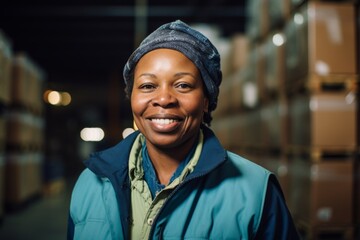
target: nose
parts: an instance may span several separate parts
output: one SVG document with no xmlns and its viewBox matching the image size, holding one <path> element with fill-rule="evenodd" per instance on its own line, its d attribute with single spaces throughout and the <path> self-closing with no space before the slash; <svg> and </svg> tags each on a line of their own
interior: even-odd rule
<svg viewBox="0 0 360 240">
<path fill-rule="evenodd" d="M 154 106 L 159 106 L 165 108 L 176 106 L 177 102 L 177 99 L 173 91 L 170 89 L 166 87 L 161 87 L 163 88 L 158 88 L 155 92 L 154 98 L 153 98 L 152 102 Z"/>
</svg>

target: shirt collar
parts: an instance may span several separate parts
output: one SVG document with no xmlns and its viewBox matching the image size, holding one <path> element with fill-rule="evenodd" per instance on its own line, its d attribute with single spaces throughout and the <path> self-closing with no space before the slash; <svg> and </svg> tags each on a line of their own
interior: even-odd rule
<svg viewBox="0 0 360 240">
<path fill-rule="evenodd" d="M 130 154 L 129 169 L 129 173 L 130 181 L 143 180 L 146 182 L 153 198 L 155 197 L 156 193 L 167 187 L 159 182 L 156 173 L 149 156 L 147 150 L 144 136 L 141 133 L 135 141 Z M 201 152 L 203 144 L 203 135 L 200 130 L 199 139 L 186 157 L 181 163 L 176 170 L 171 178 L 168 186 L 173 187 L 181 182 L 187 175 L 193 171 L 199 159 Z"/>
</svg>

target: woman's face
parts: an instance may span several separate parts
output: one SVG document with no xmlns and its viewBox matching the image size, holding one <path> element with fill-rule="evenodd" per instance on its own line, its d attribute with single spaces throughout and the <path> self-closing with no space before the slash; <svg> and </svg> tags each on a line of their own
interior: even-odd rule
<svg viewBox="0 0 360 240">
<path fill-rule="evenodd" d="M 208 108 L 208 100 L 205 95 L 203 83 L 199 72 L 196 66 L 184 55 L 178 51 L 167 49 L 157 49 L 146 54 L 141 58 L 136 67 L 134 73 L 134 83 L 131 98 L 131 105 L 135 122 L 140 131 L 144 134 L 147 140 L 147 144 L 162 148 L 168 148 L 179 147 L 185 144 L 193 142 L 197 136 L 204 113 Z"/>
</svg>

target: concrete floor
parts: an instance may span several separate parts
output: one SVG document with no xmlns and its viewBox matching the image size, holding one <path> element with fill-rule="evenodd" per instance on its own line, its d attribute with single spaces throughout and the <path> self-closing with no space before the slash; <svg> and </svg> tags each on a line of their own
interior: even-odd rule
<svg viewBox="0 0 360 240">
<path fill-rule="evenodd" d="M 6 213 L 0 226 L 0 240 L 26 240 L 30 239 L 45 240 L 62 240 L 66 239 L 67 222 L 70 194 L 73 184 L 67 184 L 64 191 L 50 196 L 44 196 L 28 204 L 24 209 L 11 213 Z"/>
</svg>

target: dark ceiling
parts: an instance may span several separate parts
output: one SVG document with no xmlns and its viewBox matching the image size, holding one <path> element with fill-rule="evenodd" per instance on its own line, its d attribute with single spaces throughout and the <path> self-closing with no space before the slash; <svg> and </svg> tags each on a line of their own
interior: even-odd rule
<svg viewBox="0 0 360 240">
<path fill-rule="evenodd" d="M 112 74 L 117 71 L 121 70 L 128 57 L 136 44 L 135 35 L 139 40 L 162 24 L 176 19 L 180 19 L 190 24 L 197 23 L 205 23 L 217 25 L 221 30 L 223 35 L 228 36 L 235 32 L 243 32 L 245 19 L 244 0 L 139 0 L 135 1 L 129 0 L 68 0 L 56 1 L 34 0 L 30 1 L 24 0 L 3 0 L 0 9 L 0 27 L 12 42 L 14 51 L 25 51 L 47 73 L 47 82 L 62 83 L 79 83 L 96 84 L 101 83 Z"/>
<path fill-rule="evenodd" d="M 189 24 L 203 23 L 217 26 L 224 37 L 229 36 L 236 32 L 244 32 L 245 19 L 245 0 L 114 0 L 65 0 L 59 1 L 37 0 L 2 0 L 0 6 L 0 28 L 11 41 L 13 52 L 24 51 L 38 65 L 43 69 L 46 75 L 46 87 L 51 89 L 70 92 L 72 96 L 72 103 L 66 108 L 47 105 L 47 136 L 65 134 L 64 139 L 73 139 L 75 135 L 67 136 L 72 133 L 77 134 L 78 128 L 91 125 L 99 126 L 106 125 L 107 131 L 117 139 L 122 128 L 129 125 L 132 118 L 129 102 L 125 101 L 121 71 L 124 65 L 138 42 L 149 33 L 164 23 L 180 19 Z"/>
</svg>

